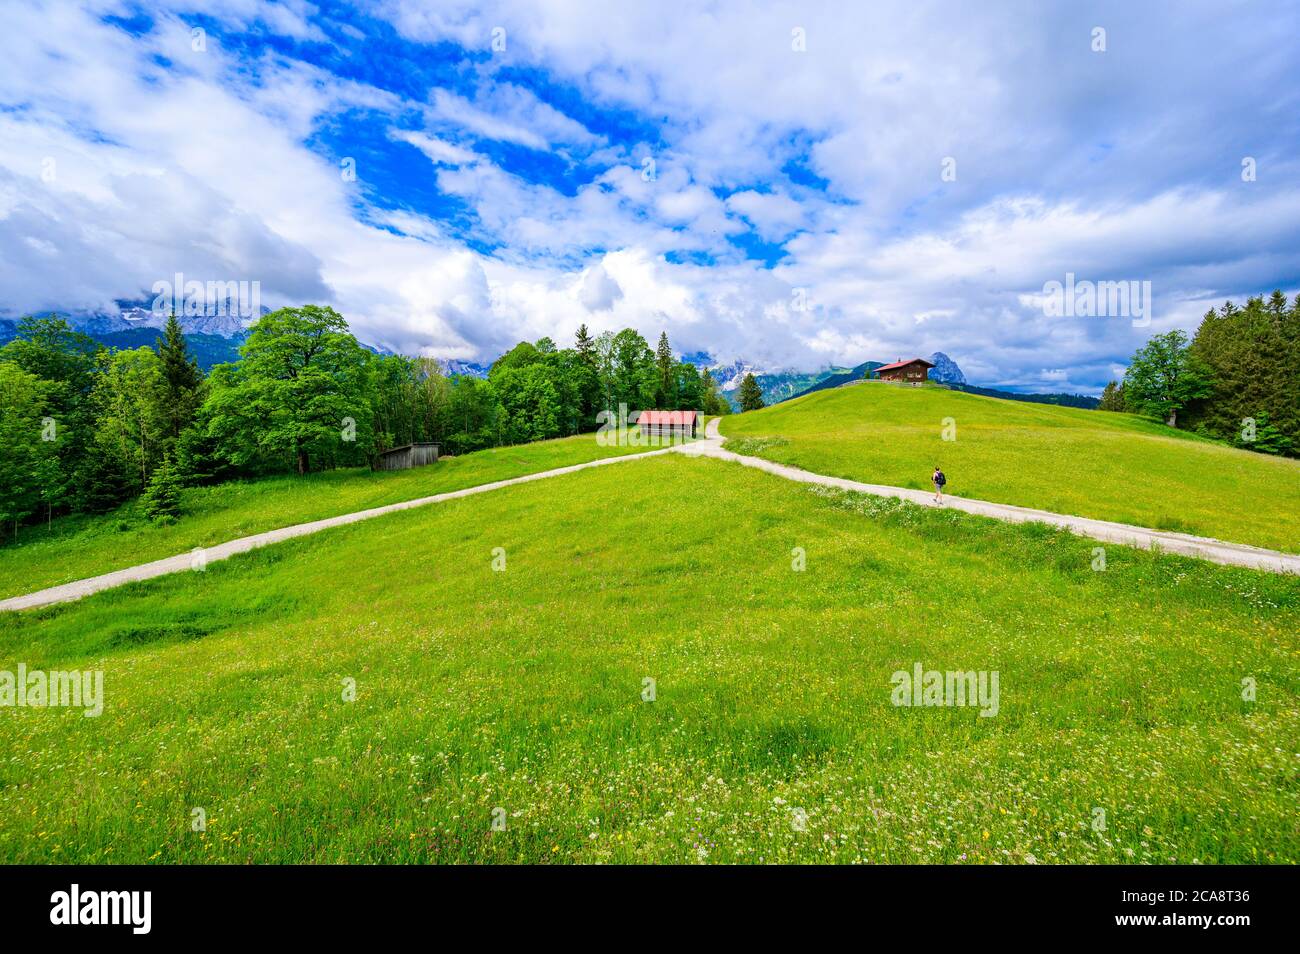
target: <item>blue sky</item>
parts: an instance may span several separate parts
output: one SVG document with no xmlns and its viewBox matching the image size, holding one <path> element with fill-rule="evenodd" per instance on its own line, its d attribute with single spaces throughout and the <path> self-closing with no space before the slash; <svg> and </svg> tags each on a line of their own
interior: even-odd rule
<svg viewBox="0 0 1300 954">
<path fill-rule="evenodd" d="M 265 304 L 332 303 L 364 340 L 412 353 L 488 361 L 518 340 L 635 326 L 651 339 L 666 329 L 678 350 L 799 370 L 946 351 L 979 383 L 1029 390 L 1099 390 L 1150 333 L 1194 326 L 1208 306 L 1277 288 L 1300 290 L 1300 68 L 1289 42 L 1300 26 L 1294 3 L 869 4 L 524 2 L 128 3 L 12 3 L 0 55 L 0 313 L 111 309 L 113 301 L 145 298 L 159 279 L 259 280 Z M 1070 272 L 1080 280 L 1151 282 L 1151 321 L 1046 315 L 1041 291 Z"/>
</svg>

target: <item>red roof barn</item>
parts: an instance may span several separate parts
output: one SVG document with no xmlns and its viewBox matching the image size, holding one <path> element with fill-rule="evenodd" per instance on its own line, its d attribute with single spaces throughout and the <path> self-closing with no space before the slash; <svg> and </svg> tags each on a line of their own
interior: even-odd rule
<svg viewBox="0 0 1300 954">
<path fill-rule="evenodd" d="M 662 437 L 695 437 L 699 418 L 698 412 L 689 410 L 647 410 L 639 412 L 636 422 L 643 435 Z"/>
<path fill-rule="evenodd" d="M 918 357 L 908 360 L 901 360 L 876 368 L 874 374 L 882 380 L 898 383 L 906 383 L 918 386 L 928 380 L 928 371 L 935 364 Z"/>
</svg>

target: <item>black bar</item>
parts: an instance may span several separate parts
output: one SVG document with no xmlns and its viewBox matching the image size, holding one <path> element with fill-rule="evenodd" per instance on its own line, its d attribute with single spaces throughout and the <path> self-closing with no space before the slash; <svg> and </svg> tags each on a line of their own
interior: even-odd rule
<svg viewBox="0 0 1300 954">
<path fill-rule="evenodd" d="M 1229 943 L 1261 930 L 1274 934 L 1293 926 L 1297 878 L 1295 868 L 966 867 L 838 868 L 639 867 L 423 868 L 369 867 L 84 867 L 0 867 L 0 917 L 7 941 L 30 935 L 143 943 L 189 939 L 208 941 L 285 938 L 297 942 L 373 939 L 374 930 L 477 924 L 497 938 L 515 934 L 541 943 L 547 925 L 564 925 L 564 931 L 610 924 L 648 932 L 660 946 L 687 942 L 688 936 L 666 933 L 673 924 L 712 923 L 732 934 L 764 938 L 774 921 L 841 926 L 864 938 L 907 936 L 950 944 L 972 939 L 1029 939 L 1139 936 Z M 74 883 L 83 902 L 90 892 L 149 891 L 149 932 L 137 935 L 131 925 L 52 925 L 55 892 L 70 894 Z"/>
</svg>

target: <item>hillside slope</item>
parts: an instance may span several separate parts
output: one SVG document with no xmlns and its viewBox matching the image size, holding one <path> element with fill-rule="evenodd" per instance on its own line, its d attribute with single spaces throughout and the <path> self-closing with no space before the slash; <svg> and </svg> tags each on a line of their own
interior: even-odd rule
<svg viewBox="0 0 1300 954">
<path fill-rule="evenodd" d="M 814 394 L 758 411 L 726 418 L 721 425 L 731 449 L 828 475 L 897 486 L 925 488 L 935 464 L 946 472 L 950 494 L 1211 537 L 1291 552 L 1300 552 L 1300 462 L 1235 449 L 1195 437 L 1136 416 L 999 400 L 934 387 L 914 389 L 868 382 Z M 951 419 L 953 440 L 944 440 L 945 420 Z"/>
<path fill-rule="evenodd" d="M 71 710 L 14 709 L 1 722 L 0 812 L 0 861 L 5 862 L 875 862 L 1294 862 L 1300 857 L 1290 747 L 1300 728 L 1297 581 L 1119 548 L 1105 573 L 1091 572 L 1091 542 L 1066 535 L 804 487 L 738 466 L 674 455 L 583 472 L 377 519 L 50 610 L 0 615 L 0 666 L 104 670 L 104 713 L 93 720 Z M 893 704 L 893 674 L 918 666 L 1000 673 L 995 707 L 910 708 Z M 1258 703 L 1241 700 L 1241 674 L 1259 679 Z M 1110 822 L 1103 836 L 1091 828 L 1098 806 Z M 206 830 L 190 829 L 194 807 L 204 808 Z M 792 548 L 805 549 L 806 569 L 792 567 Z"/>
<path fill-rule="evenodd" d="M 24 528 L 18 539 L 0 546 L 0 599 L 174 555 L 272 529 L 603 458 L 642 451 L 638 446 L 601 446 L 593 433 L 578 436 L 490 449 L 441 460 L 431 466 L 401 471 L 373 471 L 360 467 L 299 476 L 280 476 L 183 490 L 179 522 L 159 525 L 146 517 L 141 499 L 131 500 L 107 515 L 74 515 L 57 518 L 51 525 Z"/>
</svg>

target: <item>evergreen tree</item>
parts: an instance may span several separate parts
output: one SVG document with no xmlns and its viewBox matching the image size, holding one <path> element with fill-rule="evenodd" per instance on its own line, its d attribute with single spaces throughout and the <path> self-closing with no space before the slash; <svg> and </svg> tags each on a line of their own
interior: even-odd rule
<svg viewBox="0 0 1300 954">
<path fill-rule="evenodd" d="M 157 350 L 161 360 L 167 395 L 166 409 L 167 425 L 167 437 L 173 442 L 190 425 L 201 400 L 202 373 L 188 349 L 180 323 L 173 312 L 166 322 L 163 338 L 159 340 Z"/>
<path fill-rule="evenodd" d="M 657 376 L 655 395 L 655 401 L 657 409 L 674 409 L 676 402 L 676 392 L 675 359 L 665 330 L 661 335 L 657 345 L 655 361 Z"/>
<path fill-rule="evenodd" d="M 1283 455 L 1295 454 L 1296 448 L 1294 442 L 1271 423 L 1266 413 L 1253 422 L 1253 437 L 1244 426 L 1235 443 L 1242 447 L 1264 453 Z"/>
<path fill-rule="evenodd" d="M 738 392 L 738 399 L 741 412 L 757 410 L 765 406 L 760 386 L 752 373 L 747 373 L 742 380 Z"/>
<path fill-rule="evenodd" d="M 575 336 L 575 350 L 577 361 L 574 371 L 578 396 L 578 430 L 583 431 L 594 429 L 597 425 L 596 416 L 603 406 L 603 391 L 600 372 L 600 363 L 596 342 L 590 337 L 586 324 L 581 324 Z"/>
<path fill-rule="evenodd" d="M 180 516 L 180 504 L 181 482 L 169 459 L 165 459 L 155 470 L 143 495 L 143 502 L 146 515 L 153 520 L 170 520 Z"/>
<path fill-rule="evenodd" d="M 594 365 L 596 361 L 596 355 L 595 342 L 590 336 L 587 326 L 583 323 L 579 327 L 575 336 L 575 349 L 580 357 Z"/>
<path fill-rule="evenodd" d="M 1287 309 L 1287 300 L 1284 293 L 1279 289 L 1275 289 L 1269 298 L 1268 307 L 1270 312 L 1275 318 L 1280 320 L 1285 316 Z"/>
<path fill-rule="evenodd" d="M 128 472 L 118 455 L 106 452 L 96 443 L 90 449 L 76 475 L 76 505 L 79 510 L 90 513 L 105 513 L 112 510 L 132 495 L 132 473 Z"/>
<path fill-rule="evenodd" d="M 1261 296 L 1252 297 L 1242 309 L 1228 301 L 1220 310 L 1206 313 L 1192 343 L 1191 350 L 1210 370 L 1216 383 L 1213 395 L 1190 404 L 1184 417 L 1188 426 L 1208 435 L 1235 442 L 1247 421 L 1268 420 L 1285 441 L 1268 445 L 1300 449 L 1300 308 L 1288 309 L 1286 297 L 1277 290 L 1266 300 Z"/>
<path fill-rule="evenodd" d="M 1099 410 L 1118 412 L 1122 412 L 1126 410 L 1122 385 L 1112 380 L 1105 386 L 1098 406 Z"/>
</svg>

